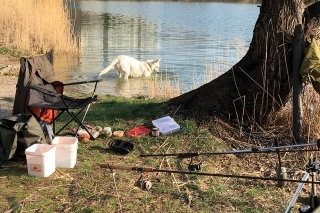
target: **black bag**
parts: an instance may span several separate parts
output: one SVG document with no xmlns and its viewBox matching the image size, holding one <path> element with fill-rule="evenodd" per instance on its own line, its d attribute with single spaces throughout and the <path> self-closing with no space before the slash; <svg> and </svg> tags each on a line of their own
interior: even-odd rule
<svg viewBox="0 0 320 213">
<path fill-rule="evenodd" d="M 0 169 L 2 166 L 3 162 L 8 160 L 15 156 L 25 157 L 25 149 L 33 144 L 38 143 L 46 143 L 46 139 L 42 129 L 40 125 L 33 115 L 29 114 L 18 114 L 11 117 L 5 118 L 0 120 Z"/>
</svg>

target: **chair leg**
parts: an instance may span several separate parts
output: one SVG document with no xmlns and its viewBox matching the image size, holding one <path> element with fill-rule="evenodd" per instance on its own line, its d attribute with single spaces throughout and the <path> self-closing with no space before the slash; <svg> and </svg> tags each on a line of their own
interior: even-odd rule
<svg viewBox="0 0 320 213">
<path fill-rule="evenodd" d="M 56 132 L 55 133 L 55 128 L 54 130 L 55 134 L 58 134 L 74 120 L 79 124 L 77 120 L 75 119 L 78 114 L 79 114 L 84 110 L 82 109 L 76 114 L 75 114 L 67 110 L 66 111 L 71 117 L 68 121 L 68 122 L 65 123 L 63 127 L 62 127 Z M 56 118 L 56 119 L 64 112 L 66 112 L 64 111 L 60 113 Z"/>
<path fill-rule="evenodd" d="M 77 116 L 84 110 L 84 108 L 77 112 L 76 114 L 71 111 L 67 110 L 66 111 L 71 117 L 71 118 L 64 126 L 59 129 L 60 130 L 54 133 L 57 134 L 58 134 L 67 126 L 74 120 L 79 126 L 77 129 L 77 133 L 80 128 L 81 126 L 81 128 L 86 130 L 90 136 L 90 139 L 96 139 L 92 134 L 92 133 L 83 123 L 84 120 L 88 110 L 89 106 L 88 106 L 84 115 L 82 118 L 82 120 L 81 122 Z M 57 119 L 59 115 L 60 117 L 60 113 L 57 117 Z"/>
<path fill-rule="evenodd" d="M 91 130 L 90 132 L 89 129 L 82 123 L 84 122 L 81 122 L 73 112 L 69 112 L 71 115 L 72 113 L 72 115 L 74 119 L 78 124 L 80 126 L 87 131 L 90 136 L 90 139 L 96 139 L 92 134 Z M 81 119 L 84 120 L 84 119 L 85 118 Z"/>
<path fill-rule="evenodd" d="M 61 111 L 54 119 L 52 122 L 53 127 L 53 131 L 55 135 L 56 134 L 60 133 L 62 129 L 63 129 L 68 125 L 63 126 L 65 127 L 60 128 L 60 130 L 56 132 L 56 127 L 55 123 L 57 119 L 58 121 L 58 118 L 62 115 L 64 111 Z M 69 122 L 70 123 L 72 120 Z"/>
</svg>

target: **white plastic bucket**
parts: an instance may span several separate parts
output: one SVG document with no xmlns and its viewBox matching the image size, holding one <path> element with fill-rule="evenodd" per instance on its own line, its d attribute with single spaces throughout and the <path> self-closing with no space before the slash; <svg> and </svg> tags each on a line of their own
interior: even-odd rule
<svg viewBox="0 0 320 213">
<path fill-rule="evenodd" d="M 76 137 L 68 136 L 63 136 L 59 137 L 55 137 L 52 142 L 52 145 L 56 147 L 55 157 L 55 161 L 56 167 L 65 168 L 72 168 L 74 167 L 76 163 L 77 157 L 78 139 Z"/>
<path fill-rule="evenodd" d="M 51 174 L 55 172 L 55 154 L 56 148 L 53 146 L 46 144 L 34 144 L 26 149 L 25 151 L 27 163 L 28 170 L 28 174 L 31 176 L 47 177 L 51 175 Z"/>
</svg>

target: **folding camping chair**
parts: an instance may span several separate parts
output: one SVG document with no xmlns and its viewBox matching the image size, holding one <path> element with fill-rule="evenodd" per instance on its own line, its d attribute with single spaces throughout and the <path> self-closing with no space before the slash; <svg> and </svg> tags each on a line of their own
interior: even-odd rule
<svg viewBox="0 0 320 213">
<path fill-rule="evenodd" d="M 95 139 L 96 137 L 91 130 L 84 123 L 85 117 L 92 103 L 98 99 L 96 93 L 97 85 L 102 79 L 67 83 L 63 83 L 55 79 L 52 64 L 49 60 L 52 56 L 52 52 L 50 52 L 45 55 L 29 58 L 20 58 L 20 72 L 19 77 L 24 78 L 24 80 L 18 79 L 15 103 L 20 99 L 25 100 L 25 112 L 34 115 L 38 121 L 47 124 L 53 125 L 53 135 L 57 135 L 73 121 L 75 121 L 78 125 L 77 133 L 80 128 L 84 129 L 90 135 L 90 139 Z M 83 98 L 78 98 L 67 96 L 63 93 L 67 86 L 81 85 L 82 84 L 93 84 L 94 86 L 92 93 L 90 96 Z M 62 114 L 67 114 L 71 117 L 62 127 L 56 130 L 56 122 Z M 26 97 L 19 97 L 19 90 L 27 90 Z M 19 86 L 19 82 L 24 82 L 24 85 Z M 85 111 L 81 119 L 80 117 L 83 111 Z M 19 111 L 19 107 L 16 107 L 16 111 Z M 13 111 L 15 114 L 15 106 Z"/>
</svg>

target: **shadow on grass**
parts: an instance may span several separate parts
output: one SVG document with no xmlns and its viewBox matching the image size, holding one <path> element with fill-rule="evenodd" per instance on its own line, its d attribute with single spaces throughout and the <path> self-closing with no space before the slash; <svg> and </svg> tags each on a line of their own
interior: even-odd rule
<svg viewBox="0 0 320 213">
<path fill-rule="evenodd" d="M 93 104 L 88 112 L 87 119 L 92 119 L 98 121 L 104 121 L 105 119 L 110 120 L 123 120 L 135 118 L 136 119 L 145 119 L 146 117 L 150 117 L 150 119 L 154 119 L 158 116 L 161 116 L 161 108 L 163 104 L 162 102 L 151 102 L 150 100 L 136 99 L 131 100 L 129 99 L 116 99 L 112 98 L 111 100 L 107 100 L 103 99 L 98 102 Z"/>
<path fill-rule="evenodd" d="M 4 108 L 8 108 L 11 106 L 9 104 L 7 107 L 5 106 L 1 106 L 0 113 L 0 118 L 4 118 L 8 117 L 12 115 L 12 109 L 6 109 Z M 10 104 L 14 102 L 14 98 L 10 97 L 0 97 L 0 100 L 3 102 L 9 102 L 7 103 Z M 4 105 L 6 105 L 5 103 Z"/>
<path fill-rule="evenodd" d="M 14 102 L 14 98 L 12 97 L 4 97 L 0 98 L 0 99 L 7 102 L 12 103 Z"/>
<path fill-rule="evenodd" d="M 108 147 L 105 148 L 100 146 L 91 146 L 90 149 L 92 150 L 96 150 L 101 153 L 104 154 L 108 154 L 122 156 L 126 156 L 123 154 L 121 154 L 114 151 L 110 148 Z"/>
<path fill-rule="evenodd" d="M 19 160 L 13 160 L 5 161 L 3 164 L 1 169 L 0 170 L 0 175 L 1 177 L 6 176 L 19 176 L 27 174 L 27 163 L 25 159 L 21 159 Z"/>
</svg>

